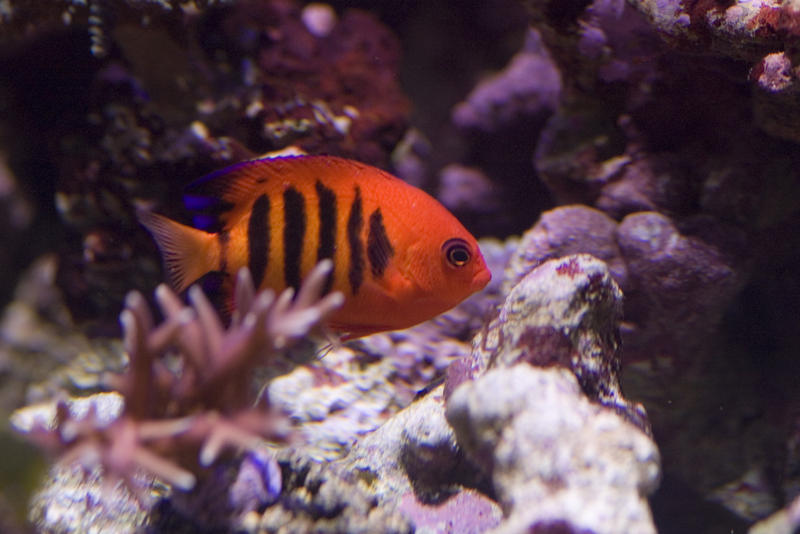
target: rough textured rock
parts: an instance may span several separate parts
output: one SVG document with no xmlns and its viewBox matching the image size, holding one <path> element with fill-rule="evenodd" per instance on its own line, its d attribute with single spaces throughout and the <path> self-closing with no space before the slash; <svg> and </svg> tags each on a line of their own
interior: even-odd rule
<svg viewBox="0 0 800 534">
<path fill-rule="evenodd" d="M 615 281 L 624 288 L 627 277 L 627 269 L 615 239 L 617 223 L 601 211 L 582 205 L 572 205 L 559 207 L 543 213 L 535 225 L 523 235 L 518 247 L 511 257 L 503 281 L 503 286 L 506 293 L 530 271 L 547 260 L 580 253 L 589 254 L 605 262 Z"/>
<path fill-rule="evenodd" d="M 618 380 L 619 361 L 617 332 L 622 296 L 604 263 L 588 255 L 575 255 L 544 262 L 521 279 L 511 290 L 496 317 L 474 338 L 472 359 L 449 371 L 446 386 L 449 392 L 447 416 L 468 456 L 488 473 L 507 518 L 495 531 L 514 532 L 530 529 L 562 528 L 566 531 L 617 532 L 655 532 L 646 498 L 657 486 L 660 472 L 658 451 L 649 434 L 649 426 L 641 406 L 631 403 L 622 396 Z M 598 448 L 586 449 L 586 443 L 596 443 Z"/>
<path fill-rule="evenodd" d="M 439 190 L 438 199 L 446 207 L 453 212 L 469 210 L 473 212 L 486 214 L 496 212 L 500 205 L 497 193 L 491 181 L 481 170 L 456 164 L 450 164 L 441 170 L 439 178 Z"/>
<path fill-rule="evenodd" d="M 800 143 L 800 130 L 796 127 L 800 116 L 800 65 L 796 56 L 793 58 L 785 52 L 774 52 L 766 54 L 753 68 L 749 77 L 757 83 L 754 93 L 754 112 L 756 120 L 762 129 L 773 136 Z"/>
<path fill-rule="evenodd" d="M 266 511 L 261 525 L 276 525 L 289 520 L 290 529 L 374 528 L 381 523 L 365 523 L 364 515 L 377 515 L 390 526 L 401 518 L 423 532 L 446 532 L 467 517 L 475 533 L 495 526 L 501 532 L 515 532 L 524 524 L 544 526 L 547 521 L 569 521 L 574 499 L 587 498 L 578 491 L 565 497 L 567 504 L 541 508 L 541 521 L 523 513 L 512 504 L 539 491 L 554 491 L 544 467 L 562 447 L 576 450 L 576 462 L 598 462 L 584 472 L 568 466 L 558 474 L 579 487 L 588 480 L 599 504 L 620 511 L 597 532 L 626 532 L 625 527 L 652 526 L 645 498 L 658 481 L 658 452 L 645 430 L 647 423 L 642 409 L 622 398 L 617 378 L 618 355 L 615 337 L 621 296 L 604 263 L 586 254 L 545 262 L 522 279 L 507 296 L 497 318 L 473 339 L 473 357 L 457 360 L 464 372 L 455 378 L 449 369 L 445 386 L 451 395 L 465 397 L 461 390 L 505 391 L 505 411 L 486 423 L 494 429 L 495 441 L 471 436 L 471 417 L 462 408 L 447 408 L 464 416 L 447 417 L 458 431 L 455 435 L 445 416 L 445 389 L 441 385 L 393 416 L 372 433 L 361 436 L 343 459 L 309 467 L 308 454 L 315 449 L 301 447 L 284 459 L 288 493 Z M 496 368 L 507 368 L 509 375 L 533 373 L 537 378 L 506 387 L 498 381 L 483 383 Z M 319 517 L 320 498 L 342 492 L 354 495 L 354 505 L 324 505 L 330 513 L 326 520 Z M 533 434 L 511 445 L 500 441 L 502 436 L 515 433 L 518 425 Z M 542 454 L 549 448 L 551 455 L 535 467 L 510 464 Z M 492 498 L 497 494 L 507 516 L 502 521 Z M 581 439 L 598 444 L 579 455 Z M 498 454 L 507 464 L 507 470 L 496 470 Z M 624 488 L 615 487 L 611 480 L 625 480 Z M 593 435 L 577 435 L 582 428 Z M 475 384 L 458 386 L 474 378 Z M 530 365 L 554 369 L 531 369 Z M 599 508 L 586 509 L 593 515 Z"/>
<path fill-rule="evenodd" d="M 620 223 L 587 207 L 569 206 L 550 211 L 521 239 L 521 245 L 509 260 L 508 283 L 522 276 L 545 259 L 568 251 L 601 253 L 611 265 L 622 266 L 611 271 L 615 279 L 625 284 L 624 321 L 619 323 L 623 348 L 621 378 L 627 397 L 643 403 L 665 461 L 665 473 L 674 480 L 681 480 L 711 501 L 750 521 L 763 517 L 776 507 L 775 488 L 794 486 L 781 481 L 797 462 L 770 447 L 781 448 L 780 428 L 753 414 L 781 413 L 784 409 L 770 401 L 775 393 L 764 393 L 758 384 L 771 384 L 770 388 L 783 389 L 782 381 L 771 377 L 769 357 L 754 357 L 766 349 L 762 342 L 746 341 L 753 334 L 748 301 L 737 305 L 739 322 L 736 347 L 719 348 L 720 332 L 725 332 L 725 318 L 730 319 L 731 304 L 740 292 L 750 271 L 746 240 L 741 231 L 706 216 L 677 220 L 651 211 L 630 214 Z M 704 511 L 691 514 L 701 518 L 693 529 L 706 530 L 713 514 Z M 448 373 L 453 382 L 470 374 L 465 365 L 453 367 Z M 672 499 L 679 486 L 668 483 L 657 498 Z M 561 346 L 561 354 L 569 354 L 570 345 L 562 342 Z M 740 520 L 728 519 L 732 529 L 741 524 Z M 788 450 L 795 450 L 796 439 L 789 439 Z M 621 281 L 613 271 L 626 273 Z"/>
<path fill-rule="evenodd" d="M 381 427 L 360 439 L 345 458 L 325 464 L 313 462 L 302 449 L 293 453 L 288 451 L 284 461 L 289 474 L 285 479 L 286 491 L 277 504 L 267 509 L 260 521 L 260 532 L 298 532 L 311 530 L 319 532 L 411 532 L 416 521 L 430 528 L 471 511 L 469 515 L 494 525 L 499 521 L 498 507 L 488 499 L 478 496 L 473 492 L 465 493 L 458 472 L 463 466 L 463 457 L 459 454 L 452 430 L 445 420 L 442 391 L 439 387 L 387 420 Z"/>
<path fill-rule="evenodd" d="M 543 113 L 548 114 L 557 106 L 561 92 L 561 81 L 559 73 L 542 43 L 539 33 L 534 29 L 530 29 L 523 48 L 503 71 L 479 83 L 467 97 L 465 101 L 458 104 L 453 111 L 453 122 L 460 127 L 480 129 L 490 132 L 518 121 L 525 117 Z"/>
<path fill-rule="evenodd" d="M 613 279 L 625 292 L 625 325 L 623 336 L 628 360 L 645 359 L 655 352 L 680 358 L 705 348 L 701 342 L 710 338 L 730 303 L 741 290 L 751 265 L 744 244 L 746 240 L 741 231 L 707 217 L 684 220 L 681 229 L 671 218 L 656 212 L 639 212 L 628 215 L 619 223 L 598 210 L 582 205 L 560 207 L 544 213 L 536 225 L 523 235 L 518 248 L 510 257 L 504 283 L 506 291 L 534 268 L 547 260 L 577 253 L 588 253 L 606 262 Z"/>
<path fill-rule="evenodd" d="M 621 222 L 616 233 L 617 241 L 627 264 L 631 290 L 627 311 L 636 329 L 629 337 L 631 343 L 630 350 L 644 356 L 658 347 L 668 354 L 685 358 L 704 348 L 703 340 L 709 339 L 728 306 L 743 285 L 743 262 L 725 250 L 725 240 L 714 240 L 713 220 L 704 228 L 711 240 L 702 235 L 684 235 L 667 216 L 652 212 L 631 214 Z M 718 236 L 725 229 L 717 229 Z"/>
<path fill-rule="evenodd" d="M 362 477 L 370 480 L 378 500 L 387 502 L 394 496 L 403 495 L 413 490 L 423 494 L 434 494 L 447 486 L 440 481 L 446 480 L 458 463 L 457 445 L 452 430 L 444 418 L 442 387 L 435 389 L 423 398 L 390 419 L 377 431 L 362 439 L 346 458 L 340 461 L 337 467 L 342 467 L 344 472 L 357 473 Z"/>
<path fill-rule="evenodd" d="M 283 492 L 268 489 L 275 474 L 262 473 L 261 463 L 242 463 L 236 483 L 229 467 L 206 479 L 196 492 L 163 498 L 150 512 L 139 508 L 117 519 L 123 527 L 148 521 L 155 532 L 203 530 L 227 524 L 253 532 L 446 532 L 456 528 L 479 533 L 496 527 L 501 532 L 515 531 L 521 524 L 544 526 L 540 520 L 570 522 L 568 504 L 536 508 L 546 516 L 519 515 L 517 500 L 552 487 L 540 469 L 518 466 L 518 477 L 492 467 L 517 462 L 501 442 L 473 446 L 477 439 L 462 433 L 458 438 L 445 416 L 445 387 L 440 385 L 394 415 L 388 415 L 410 401 L 409 393 L 429 382 L 431 374 L 450 361 L 475 362 L 475 383 L 452 392 L 453 399 L 490 378 L 477 376 L 480 370 L 510 367 L 562 378 L 545 378 L 540 388 L 526 382 L 524 388 L 544 394 L 554 388 L 564 395 L 552 410 L 536 411 L 534 417 L 561 417 L 598 432 L 591 437 L 598 447 L 584 450 L 582 461 L 614 463 L 606 471 L 618 479 L 638 477 L 635 462 L 607 460 L 605 446 L 616 448 L 618 425 L 655 449 L 644 431 L 625 421 L 626 416 L 646 428 L 644 413 L 621 396 L 616 375 L 618 363 L 616 332 L 621 295 L 604 263 L 586 254 L 545 262 L 523 277 L 506 297 L 498 315 L 473 341 L 473 355 L 467 360 L 468 345 L 451 336 L 463 335 L 478 309 L 502 295 L 500 276 L 481 304 L 466 302 L 448 315 L 414 330 L 364 339 L 357 347 L 336 349 L 322 359 L 323 366 L 305 366 L 283 379 L 275 380 L 270 392 L 274 405 L 283 407 L 305 432 L 299 440 L 276 453 L 282 469 Z M 497 436 L 516 433 L 517 422 L 533 432 L 513 447 L 520 456 L 535 457 L 543 439 L 554 450 L 574 448 L 574 429 L 567 424 L 541 434 L 548 422 L 526 423 L 528 403 L 539 401 L 522 396 L 506 403 L 507 413 L 493 423 Z M 561 472 L 568 484 L 591 480 L 592 492 L 600 494 L 619 511 L 612 521 L 629 521 L 633 508 L 644 506 L 640 520 L 646 524 L 649 517 L 642 495 L 651 489 L 658 475 L 657 458 L 649 480 L 642 480 L 638 500 L 591 473 Z M 502 273 L 510 249 L 499 245 L 487 248 L 494 270 Z M 49 485 L 58 495 L 43 494 L 39 502 L 52 506 L 74 490 Z M 74 484 L 80 494 L 88 497 L 100 488 L 99 477 Z M 94 526 L 109 521 L 109 511 L 85 518 Z M 229 507 L 231 497 L 241 502 L 236 516 Z M 589 415 L 604 433 L 580 421 Z M 44 525 L 45 505 L 41 505 L 37 522 Z M 529 365 L 554 368 L 558 371 L 529 370 Z M 512 397 L 521 391 L 515 386 L 506 391 Z M 109 493 L 112 505 L 123 498 Z M 454 424 L 463 431 L 468 422 Z M 53 531 L 64 531 L 60 523 Z M 456 384 L 448 378 L 451 391 Z"/>
<path fill-rule="evenodd" d="M 795 18 L 798 10 L 796 3 L 775 1 L 741 2 L 734 4 L 708 4 L 684 5 L 679 2 L 659 2 L 647 0 L 638 0 L 630 4 L 646 15 L 651 23 L 663 34 L 674 40 L 725 55 L 748 58 L 758 54 L 759 49 L 773 47 L 780 43 L 793 42 L 800 34 Z"/>
<path fill-rule="evenodd" d="M 757 85 L 754 96 L 755 118 L 760 127 L 773 136 L 800 142 L 800 131 L 797 126 L 797 118 L 800 113 L 800 99 L 798 99 L 796 57 L 792 58 L 780 50 L 792 50 L 800 36 L 800 26 L 796 23 L 799 11 L 797 3 L 771 0 L 761 2 L 707 3 L 686 4 L 679 2 L 662 2 L 647 0 L 638 0 L 629 4 L 646 16 L 655 29 L 673 45 L 710 55 L 748 62 L 750 66 L 749 78 Z"/>
<path fill-rule="evenodd" d="M 643 428 L 647 428 L 646 418 L 641 407 L 625 400 L 620 391 L 618 374 L 621 364 L 618 326 L 622 309 L 622 294 L 604 262 L 586 254 L 569 256 L 544 262 L 525 276 L 509 293 L 498 314 L 473 341 L 474 348 L 470 365 L 473 376 L 488 368 L 509 366 L 519 362 L 526 362 L 538 366 L 564 366 L 574 373 L 584 391 L 590 398 L 621 411 Z"/>
<path fill-rule="evenodd" d="M 51 468 L 49 475 L 56 483 L 48 485 L 43 491 L 37 493 L 31 503 L 30 519 L 36 526 L 37 532 L 50 533 L 87 532 L 134 532 L 148 523 L 150 510 L 148 506 L 143 506 L 135 496 L 126 490 L 124 486 L 104 484 L 102 472 L 98 469 L 88 472 L 78 465 L 56 465 Z"/>
<path fill-rule="evenodd" d="M 647 495 L 655 491 L 659 478 L 659 454 L 654 442 L 644 433 L 614 412 L 587 399 L 570 371 L 564 368 L 543 369 L 520 364 L 509 367 L 490 370 L 483 376 L 458 388 L 448 400 L 447 417 L 455 429 L 459 444 L 490 473 L 494 489 L 506 515 L 505 521 L 493 533 L 548 532 L 556 524 L 562 525 L 558 532 L 590 532 L 599 533 L 656 532 L 647 502 Z"/>
<path fill-rule="evenodd" d="M 248 522 L 252 525 L 249 530 L 261 533 L 295 533 L 308 532 L 331 533 L 345 532 L 364 533 L 377 532 L 398 533 L 411 533 L 412 529 L 408 521 L 395 511 L 396 504 L 388 505 L 380 501 L 369 484 L 362 481 L 358 472 L 344 473 L 336 471 L 334 465 L 316 462 L 299 453 L 282 461 L 288 476 L 284 477 L 284 491 L 279 501 L 258 516 L 253 516 Z"/>
</svg>

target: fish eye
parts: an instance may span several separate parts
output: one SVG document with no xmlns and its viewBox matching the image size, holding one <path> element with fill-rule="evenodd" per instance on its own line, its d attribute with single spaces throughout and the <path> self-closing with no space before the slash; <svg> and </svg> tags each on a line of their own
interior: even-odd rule
<svg viewBox="0 0 800 534">
<path fill-rule="evenodd" d="M 442 249 L 449 264 L 455 267 L 461 267 L 467 264 L 471 258 L 471 251 L 467 242 L 459 238 L 454 238 L 445 242 Z"/>
</svg>

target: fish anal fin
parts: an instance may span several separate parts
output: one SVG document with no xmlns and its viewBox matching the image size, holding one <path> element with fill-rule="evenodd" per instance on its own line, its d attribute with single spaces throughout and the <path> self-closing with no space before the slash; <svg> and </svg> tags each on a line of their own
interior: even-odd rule
<svg viewBox="0 0 800 534">
<path fill-rule="evenodd" d="M 394 330 L 394 328 L 388 326 L 370 325 L 354 325 L 335 323 L 328 323 L 325 325 L 338 335 L 340 342 L 345 342 L 367 336 L 375 333 Z"/>
<path fill-rule="evenodd" d="M 217 271 L 210 271 L 195 282 L 202 290 L 213 306 L 217 311 L 224 324 L 229 325 L 235 309 L 234 298 L 234 288 L 233 277 L 228 273 Z"/>
<path fill-rule="evenodd" d="M 152 234 L 161 253 L 165 269 L 170 284 L 177 292 L 182 292 L 192 283 L 207 273 L 218 268 L 220 253 L 220 247 L 216 235 L 184 225 L 158 214 L 140 209 L 137 213 L 137 219 Z"/>
</svg>

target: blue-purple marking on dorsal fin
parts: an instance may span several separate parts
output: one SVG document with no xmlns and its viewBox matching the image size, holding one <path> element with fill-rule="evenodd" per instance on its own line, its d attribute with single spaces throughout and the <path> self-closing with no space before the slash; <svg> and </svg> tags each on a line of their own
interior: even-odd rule
<svg viewBox="0 0 800 534">
<path fill-rule="evenodd" d="M 186 209 L 193 212 L 193 226 L 208 231 L 218 231 L 222 225 L 221 216 L 233 209 L 234 204 L 224 199 L 225 194 L 235 182 L 235 176 L 237 172 L 254 164 L 255 160 L 248 160 L 215 171 L 190 183 L 184 189 L 183 201 Z"/>
<path fill-rule="evenodd" d="M 326 155 L 312 155 L 308 156 L 286 156 L 248 160 L 215 171 L 189 184 L 185 189 L 184 202 L 186 208 L 194 213 L 194 223 L 196 227 L 209 231 L 218 231 L 224 226 L 228 213 L 236 210 L 240 203 L 255 199 L 267 180 L 278 177 L 285 179 L 296 173 L 318 173 L 328 167 L 343 172 L 335 173 L 343 176 L 369 167 L 358 162 Z M 377 176 L 396 179 L 385 173 L 378 173 Z"/>
<path fill-rule="evenodd" d="M 196 214 L 192 216 L 192 223 L 193 227 L 209 232 L 217 232 L 221 229 L 218 217 L 204 214 Z"/>
<path fill-rule="evenodd" d="M 188 210 L 194 212 L 192 216 L 192 224 L 196 228 L 211 232 L 218 232 L 222 227 L 221 216 L 232 209 L 233 205 L 221 199 L 215 199 L 207 197 L 184 195 L 184 204 Z"/>
<path fill-rule="evenodd" d="M 217 197 L 221 197 L 229 186 L 229 181 L 224 179 L 242 168 L 249 166 L 253 164 L 253 160 L 249 160 L 234 164 L 212 172 L 188 184 L 185 189 L 188 195 L 203 197 L 213 195 Z"/>
</svg>

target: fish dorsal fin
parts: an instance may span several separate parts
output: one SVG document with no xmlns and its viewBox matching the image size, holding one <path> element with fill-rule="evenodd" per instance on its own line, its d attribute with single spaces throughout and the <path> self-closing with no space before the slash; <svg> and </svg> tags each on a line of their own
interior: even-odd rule
<svg viewBox="0 0 800 534">
<path fill-rule="evenodd" d="M 195 213 L 194 224 L 199 228 L 210 230 L 217 230 L 225 225 L 232 215 L 238 212 L 249 199 L 253 198 L 258 190 L 263 187 L 270 175 L 261 160 L 256 159 L 242 162 L 213 172 L 191 183 L 185 188 L 183 200 L 187 209 Z"/>
<path fill-rule="evenodd" d="M 185 189 L 184 202 L 187 209 L 195 212 L 194 223 L 198 228 L 211 231 L 216 231 L 225 226 L 229 220 L 241 214 L 248 209 L 249 205 L 267 185 L 270 180 L 287 179 L 296 180 L 303 176 L 334 175 L 358 174 L 371 168 L 359 162 L 331 156 L 282 156 L 284 157 L 261 158 L 245 161 L 216 171 L 189 184 Z M 385 174 L 386 179 L 396 179 L 389 174 Z"/>
</svg>

